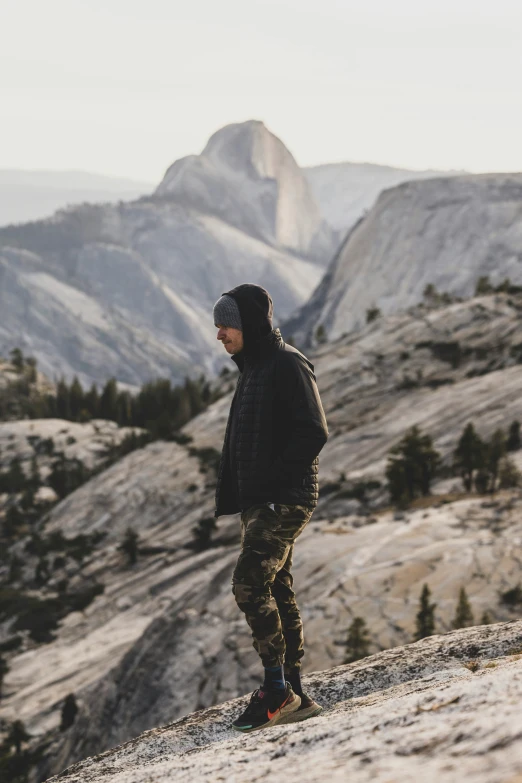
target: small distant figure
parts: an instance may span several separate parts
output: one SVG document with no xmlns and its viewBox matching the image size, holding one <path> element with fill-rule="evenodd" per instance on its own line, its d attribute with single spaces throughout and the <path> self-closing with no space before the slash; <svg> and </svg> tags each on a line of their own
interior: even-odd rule
<svg viewBox="0 0 522 783">
<path fill-rule="evenodd" d="M 234 596 L 251 629 L 254 647 L 260 656 L 264 669 L 264 683 L 252 695 L 247 710 L 232 723 L 233 729 L 248 732 L 276 724 L 303 720 L 318 714 L 323 708 L 302 690 L 300 671 L 304 648 L 303 626 L 293 590 L 292 564 L 293 544 L 311 518 L 318 501 L 318 455 L 327 440 L 328 429 L 311 362 L 295 348 L 284 342 L 280 330 L 272 327 L 273 302 L 267 291 L 258 285 L 242 284 L 223 294 L 214 307 L 214 323 L 218 330 L 217 337 L 238 367 L 240 372 L 229 416 L 218 474 L 215 516 L 241 512 L 241 551 L 232 578 Z"/>
</svg>

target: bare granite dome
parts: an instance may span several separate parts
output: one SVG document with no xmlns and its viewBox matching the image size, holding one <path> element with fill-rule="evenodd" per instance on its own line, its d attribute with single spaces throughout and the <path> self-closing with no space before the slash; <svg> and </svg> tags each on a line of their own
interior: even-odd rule
<svg viewBox="0 0 522 783">
<path fill-rule="evenodd" d="M 322 714 L 303 723 L 276 726 L 253 735 L 239 736 L 230 727 L 230 721 L 247 706 L 245 697 L 211 707 L 145 733 L 101 755 L 77 763 L 53 780 L 68 783 L 167 783 L 174 780 L 206 781 L 232 780 L 236 783 L 252 783 L 270 778 L 299 780 L 304 783 L 357 781 L 361 783 L 419 783 L 453 783 L 464 780 L 474 783 L 519 783 L 522 760 L 522 720 L 519 707 L 522 696 L 522 621 L 463 629 L 377 654 L 361 661 L 304 676 L 304 688 L 326 708 Z"/>
<path fill-rule="evenodd" d="M 229 125 L 216 132 L 210 139 L 201 155 L 187 157 L 175 162 L 169 169 L 156 191 L 156 195 L 173 197 L 198 206 L 218 215 L 241 228 L 254 233 L 267 241 L 303 254 L 321 258 L 335 247 L 335 236 L 324 220 L 306 177 L 285 145 L 259 121 L 250 121 Z"/>
<path fill-rule="evenodd" d="M 322 323 L 331 339 L 365 324 L 367 309 L 376 306 L 386 315 L 420 302 L 427 284 L 434 284 L 439 290 L 462 296 L 471 295 L 480 276 L 489 275 L 492 282 L 498 283 L 508 276 L 513 283 L 522 283 L 522 174 L 484 174 L 432 179 L 405 183 L 382 193 L 372 211 L 354 227 L 312 297 L 287 324 L 287 332 L 294 335 L 300 344 L 309 343 L 317 324 Z"/>
</svg>

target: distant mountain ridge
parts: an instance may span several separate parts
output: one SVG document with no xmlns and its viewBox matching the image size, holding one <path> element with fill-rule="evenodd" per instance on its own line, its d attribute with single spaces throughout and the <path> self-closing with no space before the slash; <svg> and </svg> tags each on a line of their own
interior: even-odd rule
<svg viewBox="0 0 522 783">
<path fill-rule="evenodd" d="M 23 223 L 46 218 L 59 209 L 76 204 L 125 200 L 131 200 L 152 191 L 153 184 L 122 178 L 117 178 L 80 171 L 41 171 L 0 169 L 0 226 Z"/>
<path fill-rule="evenodd" d="M 361 163 L 341 162 L 320 165 L 306 168 L 304 170 L 324 217 L 335 230 L 346 233 L 365 212 L 374 205 L 377 198 L 382 191 L 408 181 L 457 175 L 465 173 L 459 171 L 411 170 L 370 163 Z"/>
<path fill-rule="evenodd" d="M 101 382 L 114 375 L 122 383 L 136 386 L 153 377 L 166 376 L 178 381 L 188 374 L 217 371 L 229 358 L 217 346 L 211 308 L 222 292 L 243 281 L 262 284 L 273 293 L 276 318 L 284 318 L 306 300 L 319 281 L 339 239 L 322 218 L 305 177 L 284 145 L 258 121 L 223 128 L 213 136 L 203 154 L 174 163 L 155 192 L 136 201 L 99 205 L 83 205 L 60 211 L 47 220 L 0 229 L 0 355 L 16 346 L 37 357 L 41 369 L 51 378 L 78 375 L 82 383 Z"/>
</svg>

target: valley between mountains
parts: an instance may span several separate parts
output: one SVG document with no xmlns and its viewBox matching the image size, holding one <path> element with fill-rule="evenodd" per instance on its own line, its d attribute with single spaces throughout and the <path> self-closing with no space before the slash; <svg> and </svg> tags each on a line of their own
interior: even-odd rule
<svg viewBox="0 0 522 783">
<path fill-rule="evenodd" d="M 421 586 L 428 581 L 436 605 L 436 631 L 450 631 L 460 588 L 465 585 L 477 624 L 485 611 L 497 622 L 515 620 L 517 609 L 500 599 L 520 581 L 522 491 L 517 488 L 499 491 L 494 497 L 465 492 L 458 476 L 437 478 L 431 499 L 400 512 L 389 506 L 383 477 L 387 452 L 414 423 L 430 434 L 447 465 L 463 427 L 471 420 L 484 437 L 522 416 L 519 295 L 496 294 L 434 307 L 425 305 L 371 322 L 362 331 L 320 346 L 313 356 L 331 435 L 320 459 L 323 491 L 318 508 L 295 548 L 295 582 L 307 632 L 305 672 L 317 671 L 343 663 L 347 629 L 355 616 L 367 618 L 373 652 L 412 642 Z M 225 374 L 220 380 L 223 396 L 183 428 L 188 443 L 154 442 L 123 457 L 61 501 L 46 517 L 40 535 L 93 536 L 93 550 L 78 564 L 58 569 L 42 593 L 51 594 L 62 577 L 104 584 L 104 589 L 85 610 L 68 613 L 48 644 L 27 643 L 10 659 L 1 708 L 6 720 L 22 719 L 33 737 L 45 742 L 48 751 L 38 770 L 44 779 L 74 762 L 137 736 L 142 732 L 248 692 L 260 684 L 257 658 L 231 592 L 230 581 L 239 541 L 238 518 L 221 517 L 209 547 L 197 553 L 191 544 L 193 527 L 213 513 L 214 473 L 201 456 L 220 448 L 234 380 Z M 119 546 L 129 526 L 139 533 L 141 552 L 134 566 L 128 566 Z M 75 693 L 80 709 L 73 726 L 63 733 L 58 730 L 64 696 Z M 48 420 L 0 424 L 0 441 L 30 425 L 36 435 Z M 359 481 L 373 482 L 369 496 L 358 500 L 350 490 Z M 522 451 L 512 457 L 522 468 Z"/>
</svg>

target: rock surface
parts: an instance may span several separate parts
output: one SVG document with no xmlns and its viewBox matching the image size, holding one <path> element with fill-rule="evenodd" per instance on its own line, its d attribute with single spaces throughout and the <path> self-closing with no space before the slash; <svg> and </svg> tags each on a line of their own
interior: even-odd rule
<svg viewBox="0 0 522 783">
<path fill-rule="evenodd" d="M 303 685 L 326 709 L 320 716 L 302 723 L 275 727 L 248 736 L 237 736 L 228 725 L 247 703 L 244 697 L 188 716 L 172 724 L 148 732 L 97 757 L 80 762 L 53 779 L 69 783 L 160 783 L 179 779 L 204 781 L 229 780 L 246 783 L 287 776 L 309 783 L 326 779 L 342 782 L 348 779 L 386 783 L 395 781 L 436 783 L 465 780 L 475 783 L 517 783 L 522 767 L 522 621 L 455 631 L 403 647 L 391 649 L 348 666 L 342 666 L 306 676 Z"/>
<path fill-rule="evenodd" d="M 366 310 L 376 305 L 386 315 L 419 303 L 427 284 L 433 284 L 439 290 L 462 296 L 470 296 L 480 275 L 490 275 L 492 282 L 499 283 L 507 277 L 517 284 L 522 283 L 522 174 L 487 174 L 450 177 L 405 183 L 382 193 L 371 212 L 353 228 L 309 302 L 285 325 L 286 333 L 293 335 L 298 345 L 309 345 L 316 328 L 321 322 L 332 340 L 366 323 Z"/>
<path fill-rule="evenodd" d="M 424 582 L 432 588 L 438 630 L 450 629 L 461 586 L 466 586 L 476 622 L 489 610 L 495 620 L 508 620 L 516 610 L 501 600 L 502 594 L 518 585 L 520 570 L 522 492 L 518 489 L 501 491 L 495 498 L 464 494 L 459 478 L 445 479 L 433 487 L 438 495 L 399 515 L 389 509 L 371 510 L 343 493 L 353 480 L 382 480 L 387 451 L 415 423 L 430 434 L 447 462 L 466 423 L 472 420 L 483 436 L 521 416 L 518 299 L 500 295 L 379 319 L 359 333 L 324 346 L 313 356 L 331 435 L 320 459 L 321 484 L 340 482 L 339 490 L 322 496 L 312 521 L 297 543 L 294 556 L 296 589 L 306 626 L 306 672 L 342 663 L 347 629 L 355 616 L 364 616 L 370 627 L 372 651 L 411 641 L 419 597 Z M 104 583 L 105 591 L 82 613 L 70 613 L 51 644 L 29 648 L 11 659 L 2 710 L 7 720 L 21 715 L 33 735 L 54 737 L 47 776 L 78 759 L 125 740 L 159 724 L 252 690 L 259 685 L 259 663 L 229 587 L 238 545 L 238 518 L 221 517 L 211 548 L 194 553 L 192 528 L 213 513 L 213 473 L 197 449 L 220 448 L 231 397 L 227 394 L 185 427 L 190 444 L 155 443 L 132 453 L 65 499 L 51 512 L 43 533 L 60 530 L 68 537 L 102 531 L 108 535 L 83 566 L 84 576 Z M 118 547 L 128 526 L 137 530 L 147 550 L 133 568 L 127 568 Z M 62 701 L 68 692 L 75 692 L 81 707 L 77 722 L 64 736 L 56 733 Z M 402 384 L 404 372 L 416 379 L 420 370 L 419 387 Z M 522 468 L 522 451 L 512 457 Z"/>
<path fill-rule="evenodd" d="M 156 195 L 175 199 L 200 211 L 218 216 L 248 234 L 258 237 L 267 243 L 291 250 L 298 254 L 314 257 L 321 263 L 331 252 L 336 241 L 315 200 L 307 179 L 288 150 L 278 138 L 267 130 L 262 122 L 251 121 L 227 126 L 213 135 L 201 155 L 184 158 L 175 162 L 168 170 L 162 182 L 155 191 Z"/>
</svg>

